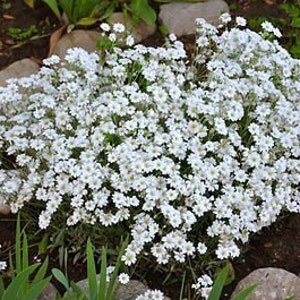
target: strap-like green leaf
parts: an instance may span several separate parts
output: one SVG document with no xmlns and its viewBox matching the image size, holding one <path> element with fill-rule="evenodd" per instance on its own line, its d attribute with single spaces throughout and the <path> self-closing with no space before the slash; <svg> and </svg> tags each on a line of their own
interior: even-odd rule
<svg viewBox="0 0 300 300">
<path fill-rule="evenodd" d="M 0 278 L 0 298 L 1 300 L 5 289 L 3 279 L 1 275 Z"/>
<path fill-rule="evenodd" d="M 94 260 L 93 247 L 89 237 L 88 239 L 87 242 L 87 270 L 88 282 L 89 290 L 90 300 L 96 300 L 97 298 L 97 292 L 98 288 L 97 281 L 97 276 L 95 262 Z"/>
<path fill-rule="evenodd" d="M 30 300 L 35 299 L 41 294 L 43 290 L 50 281 L 51 280 L 51 276 L 48 277 L 42 280 L 36 284 L 31 286 L 29 290 L 21 299 L 22 300 Z"/>
<path fill-rule="evenodd" d="M 18 214 L 16 228 L 16 235 L 15 248 L 15 252 L 16 266 L 15 264 L 16 269 L 16 273 L 18 274 L 20 273 L 22 269 L 21 268 L 21 237 L 20 220 L 20 214 Z"/>
<path fill-rule="evenodd" d="M 219 300 L 228 275 L 228 266 L 226 265 L 220 272 L 217 277 L 215 282 L 209 295 L 208 300 Z"/>
<path fill-rule="evenodd" d="M 45 2 L 49 7 L 55 15 L 60 21 L 61 17 L 61 16 L 58 5 L 57 0 L 43 0 L 43 2 Z"/>
<path fill-rule="evenodd" d="M 117 258 L 117 259 L 113 273 L 111 276 L 109 284 L 107 291 L 107 299 L 111 299 L 113 295 L 113 291 L 115 284 L 115 282 L 119 273 L 119 271 L 122 261 L 121 263 L 121 259 L 125 251 L 126 246 L 127 247 L 129 239 L 127 235 L 127 239 L 123 242 Z"/>
<path fill-rule="evenodd" d="M 102 249 L 101 262 L 101 266 L 100 281 L 98 293 L 98 300 L 108 300 L 110 299 L 106 297 L 106 288 L 107 282 L 106 284 L 107 262 L 107 258 L 106 249 L 104 246 Z"/>
<path fill-rule="evenodd" d="M 70 288 L 68 280 L 66 277 L 59 269 L 55 268 L 53 270 L 52 268 L 52 273 L 55 278 L 64 286 L 66 290 L 69 290 Z"/>
<path fill-rule="evenodd" d="M 38 283 L 39 282 L 44 279 L 48 266 L 49 259 L 47 256 L 43 263 L 39 269 L 32 282 L 32 285 L 34 285 Z"/>
<path fill-rule="evenodd" d="M 247 298 L 255 289 L 257 285 L 252 285 L 247 288 L 241 291 L 239 294 L 235 296 L 232 300 L 243 300 L 247 299 Z"/>
<path fill-rule="evenodd" d="M 15 277 L 6 290 L 3 295 L 1 300 L 10 300 L 15 299 L 15 295 L 19 292 L 19 290 L 23 288 L 25 282 L 34 271 L 39 265 L 40 264 L 35 264 L 30 266 L 18 274 L 17 277 Z"/>
<path fill-rule="evenodd" d="M 131 10 L 134 15 L 134 17 L 137 17 L 143 20 L 146 24 L 151 25 L 155 24 L 156 18 L 156 13 L 154 9 L 152 8 L 148 2 L 148 0 L 132 0 L 131 3 L 131 7 L 130 5 Z"/>
</svg>

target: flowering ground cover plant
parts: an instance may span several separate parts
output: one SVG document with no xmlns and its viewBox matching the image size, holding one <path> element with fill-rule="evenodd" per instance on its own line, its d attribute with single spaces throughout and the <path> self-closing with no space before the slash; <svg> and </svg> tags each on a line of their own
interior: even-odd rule
<svg viewBox="0 0 300 300">
<path fill-rule="evenodd" d="M 131 227 L 131 240 L 122 259 L 128 265 L 134 264 L 145 249 L 149 250 L 160 265 L 174 260 L 183 263 L 187 257 L 200 257 L 209 251 L 214 251 L 218 259 L 222 259 L 239 256 L 241 244 L 247 242 L 249 235 L 274 222 L 283 211 L 300 212 L 299 186 L 300 178 L 300 63 L 278 44 L 275 38 L 281 33 L 269 23 L 264 23 L 262 32 L 258 33 L 245 29 L 246 21 L 239 17 L 232 29 L 226 27 L 231 18 L 224 15 L 222 31 L 200 19 L 195 22 L 197 35 L 195 56 L 190 62 L 182 43 L 171 34 L 166 46 L 156 48 L 139 45 L 132 46 L 132 37 L 126 37 L 127 46 L 124 50 L 117 46 L 116 34 L 125 29 L 119 24 L 112 28 L 107 25 L 101 26 L 111 44 L 110 50 L 90 54 L 79 48 L 70 49 L 63 63 L 55 55 L 45 61 L 39 73 L 20 80 L 11 80 L 9 85 L 0 89 L 0 144 L 1 150 L 0 201 L 9 204 L 15 213 L 34 198 L 45 205 L 39 216 L 39 227 L 46 228 L 55 217 L 56 212 L 64 207 L 67 216 L 66 223 L 71 226 L 81 222 L 107 227 L 125 223 Z M 15 162 L 7 162 L 8 155 L 15 157 Z"/>
</svg>

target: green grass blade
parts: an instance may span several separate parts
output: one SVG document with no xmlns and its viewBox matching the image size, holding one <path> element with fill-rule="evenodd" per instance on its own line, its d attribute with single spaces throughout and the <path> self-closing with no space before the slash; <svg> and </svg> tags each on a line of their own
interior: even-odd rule
<svg viewBox="0 0 300 300">
<path fill-rule="evenodd" d="M 22 254 L 22 270 L 26 269 L 29 265 L 29 264 L 28 260 L 29 262 L 28 249 L 28 242 L 26 233 L 24 233 L 23 238 L 22 251 L 23 249 Z"/>
<path fill-rule="evenodd" d="M 185 283 L 186 277 L 186 273 L 185 271 L 183 277 L 182 281 L 180 295 L 179 300 L 183 300 L 183 296 Z"/>
<path fill-rule="evenodd" d="M 106 296 L 106 286 L 107 260 L 106 249 L 104 246 L 102 249 L 101 262 L 101 266 L 100 281 L 98 293 L 98 300 L 111 300 L 107 297 Z"/>
<path fill-rule="evenodd" d="M 111 276 L 109 284 L 107 291 L 107 298 L 110 299 L 113 295 L 113 289 L 115 285 L 115 282 L 117 278 L 121 264 L 121 259 L 123 255 L 128 244 L 129 239 L 128 236 L 124 242 L 123 242 L 117 258 L 117 259 L 113 273 Z"/>
<path fill-rule="evenodd" d="M 70 289 L 69 283 L 68 280 L 64 274 L 58 269 L 54 268 L 53 270 L 52 268 L 52 273 L 55 278 L 56 279 L 64 286 L 67 291 Z"/>
<path fill-rule="evenodd" d="M 28 243 L 26 234 L 25 231 L 23 235 L 22 252 L 22 270 L 24 270 L 28 267 L 29 263 L 28 252 Z M 26 279 L 24 284 L 24 288 L 23 293 L 25 293 L 26 294 L 29 289 L 29 279 Z"/>
<path fill-rule="evenodd" d="M 257 285 L 252 285 L 243 290 L 237 295 L 231 300 L 243 300 L 247 299 L 247 298 L 255 289 Z"/>
<path fill-rule="evenodd" d="M 19 274 L 21 271 L 21 238 L 20 221 L 20 215 L 19 213 L 17 218 L 16 233 L 15 250 L 15 255 L 16 263 L 15 261 L 16 274 Z"/>
<path fill-rule="evenodd" d="M 218 275 L 215 282 L 209 295 L 208 300 L 219 300 L 228 275 L 228 266 L 225 266 Z"/>
<path fill-rule="evenodd" d="M 32 282 L 32 285 L 34 285 L 41 281 L 42 280 L 43 280 L 46 274 L 48 266 L 49 259 L 47 256 L 43 263 L 41 267 L 39 269 Z"/>
<path fill-rule="evenodd" d="M 58 4 L 56 0 L 43 0 L 43 2 L 45 2 L 49 7 L 55 15 L 60 21 L 61 18 L 61 14 L 59 10 Z"/>
<path fill-rule="evenodd" d="M 90 300 L 96 300 L 97 298 L 97 288 L 98 290 L 97 283 L 97 276 L 95 262 L 94 260 L 93 247 L 89 237 L 88 239 L 87 242 L 87 270 L 88 282 L 89 290 Z"/>
<path fill-rule="evenodd" d="M 2 299 L 3 294 L 5 290 L 5 288 L 2 276 L 0 276 L 0 299 Z"/>
<path fill-rule="evenodd" d="M 19 290 L 23 288 L 25 282 L 29 277 L 35 270 L 39 265 L 40 264 L 35 264 L 31 266 L 19 273 L 16 278 L 12 281 L 4 293 L 1 300 L 10 300 L 15 299 L 16 294 L 20 291 Z"/>
<path fill-rule="evenodd" d="M 51 280 L 51 276 L 48 277 L 42 280 L 36 284 L 32 286 L 31 286 L 30 290 L 20 299 L 22 300 L 31 300 L 35 299 L 41 294 L 43 290 L 50 281 Z"/>
</svg>

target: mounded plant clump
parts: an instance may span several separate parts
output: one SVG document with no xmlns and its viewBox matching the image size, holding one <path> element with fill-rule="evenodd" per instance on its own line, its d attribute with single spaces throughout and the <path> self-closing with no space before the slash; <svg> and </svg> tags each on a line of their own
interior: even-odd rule
<svg viewBox="0 0 300 300">
<path fill-rule="evenodd" d="M 134 264 L 144 250 L 149 250 L 160 265 L 175 260 L 183 263 L 188 256 L 198 259 L 208 251 L 214 251 L 218 259 L 237 257 L 240 252 L 240 245 L 248 240 L 249 235 L 274 222 L 283 211 L 300 212 L 299 186 L 300 180 L 300 63 L 278 44 L 276 38 L 281 33 L 266 21 L 260 34 L 245 28 L 245 20 L 237 17 L 235 26 L 229 29 L 230 16 L 222 16 L 224 24 L 220 30 L 200 19 L 196 20 L 196 32 L 195 57 L 189 59 L 181 42 L 172 34 L 165 46 L 156 48 L 139 45 L 133 46 L 131 36 L 124 37 L 126 48 L 119 48 L 117 35 L 125 29 L 119 24 L 112 28 L 103 24 L 104 35 L 102 41 L 106 48 L 98 53 L 90 54 L 79 48 L 70 49 L 63 63 L 55 56 L 45 60 L 39 74 L 19 80 L 11 80 L 9 85 L 0 89 L 0 144 L 1 150 L 0 201 L 8 204 L 15 213 L 34 198 L 44 205 L 39 217 L 39 227 L 47 228 L 63 205 L 67 224 L 71 226 L 81 222 L 107 227 L 124 222 L 131 227 L 130 241 L 122 260 L 128 265 Z M 7 161 L 8 156 L 15 157 L 15 162 Z"/>
</svg>

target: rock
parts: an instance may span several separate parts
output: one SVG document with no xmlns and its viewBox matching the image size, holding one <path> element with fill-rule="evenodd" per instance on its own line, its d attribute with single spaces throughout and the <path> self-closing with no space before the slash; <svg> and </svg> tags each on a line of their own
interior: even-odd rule
<svg viewBox="0 0 300 300">
<path fill-rule="evenodd" d="M 295 300 L 300 298 L 300 278 L 294 274 L 287 271 L 283 269 L 277 268 L 261 268 L 254 271 L 247 276 L 239 282 L 233 293 L 231 297 L 232 297 L 244 289 L 251 285 L 258 284 L 253 292 L 246 300 L 283 300 L 290 296 L 293 296 Z"/>
<path fill-rule="evenodd" d="M 140 295 L 145 293 L 149 288 L 144 284 L 141 282 L 137 280 L 131 280 L 125 285 L 121 285 L 117 292 L 116 299 L 117 300 L 123 300 L 128 299 L 133 300 Z M 87 295 L 88 293 L 88 279 L 84 279 L 76 283 L 80 288 L 84 290 Z M 164 296 L 164 300 L 170 300 L 170 298 Z"/>
<path fill-rule="evenodd" d="M 125 18 L 123 13 L 121 12 L 114 12 L 107 21 L 109 24 L 122 23 L 127 28 L 134 38 L 136 43 L 138 43 L 155 33 L 156 29 L 156 25 L 148 25 L 142 21 L 138 21 L 140 22 L 135 26 L 133 26 L 132 21 L 132 20 L 129 15 Z"/>
<path fill-rule="evenodd" d="M 117 294 L 116 300 L 130 299 L 134 299 L 138 296 L 145 293 L 149 288 L 146 285 L 139 281 L 135 280 L 130 280 L 127 285 L 122 285 L 118 291 Z"/>
<path fill-rule="evenodd" d="M 12 78 L 18 78 L 27 77 L 34 73 L 38 72 L 39 70 L 39 65 L 30 59 L 26 58 L 15 62 L 6 68 L 1 71 L 0 72 L 0 86 L 6 86 L 6 80 Z"/>
<path fill-rule="evenodd" d="M 208 22 L 212 24 L 217 25 L 221 23 L 219 19 L 220 15 L 225 12 L 229 12 L 229 8 L 226 2 L 222 0 L 206 0 L 206 1 L 197 3 L 193 3 L 177 2 L 161 5 L 160 8 L 159 18 L 163 25 L 167 27 L 170 33 L 174 33 L 178 36 L 193 34 L 195 33 L 195 18 L 204 18 Z"/>
<path fill-rule="evenodd" d="M 55 300 L 58 292 L 54 285 L 51 283 L 49 283 L 44 289 L 40 296 L 39 295 L 38 300 Z"/>
<path fill-rule="evenodd" d="M 4 215 L 8 215 L 10 212 L 10 207 L 8 205 L 4 204 L 0 204 L 0 214 Z"/>
<path fill-rule="evenodd" d="M 100 33 L 96 31 L 80 30 L 75 30 L 70 33 L 65 35 L 60 39 L 56 45 L 53 50 L 53 54 L 58 55 L 62 60 L 65 56 L 68 48 L 79 47 L 84 49 L 89 52 L 92 52 L 96 50 L 95 44 L 98 40 L 100 36 Z"/>
</svg>

